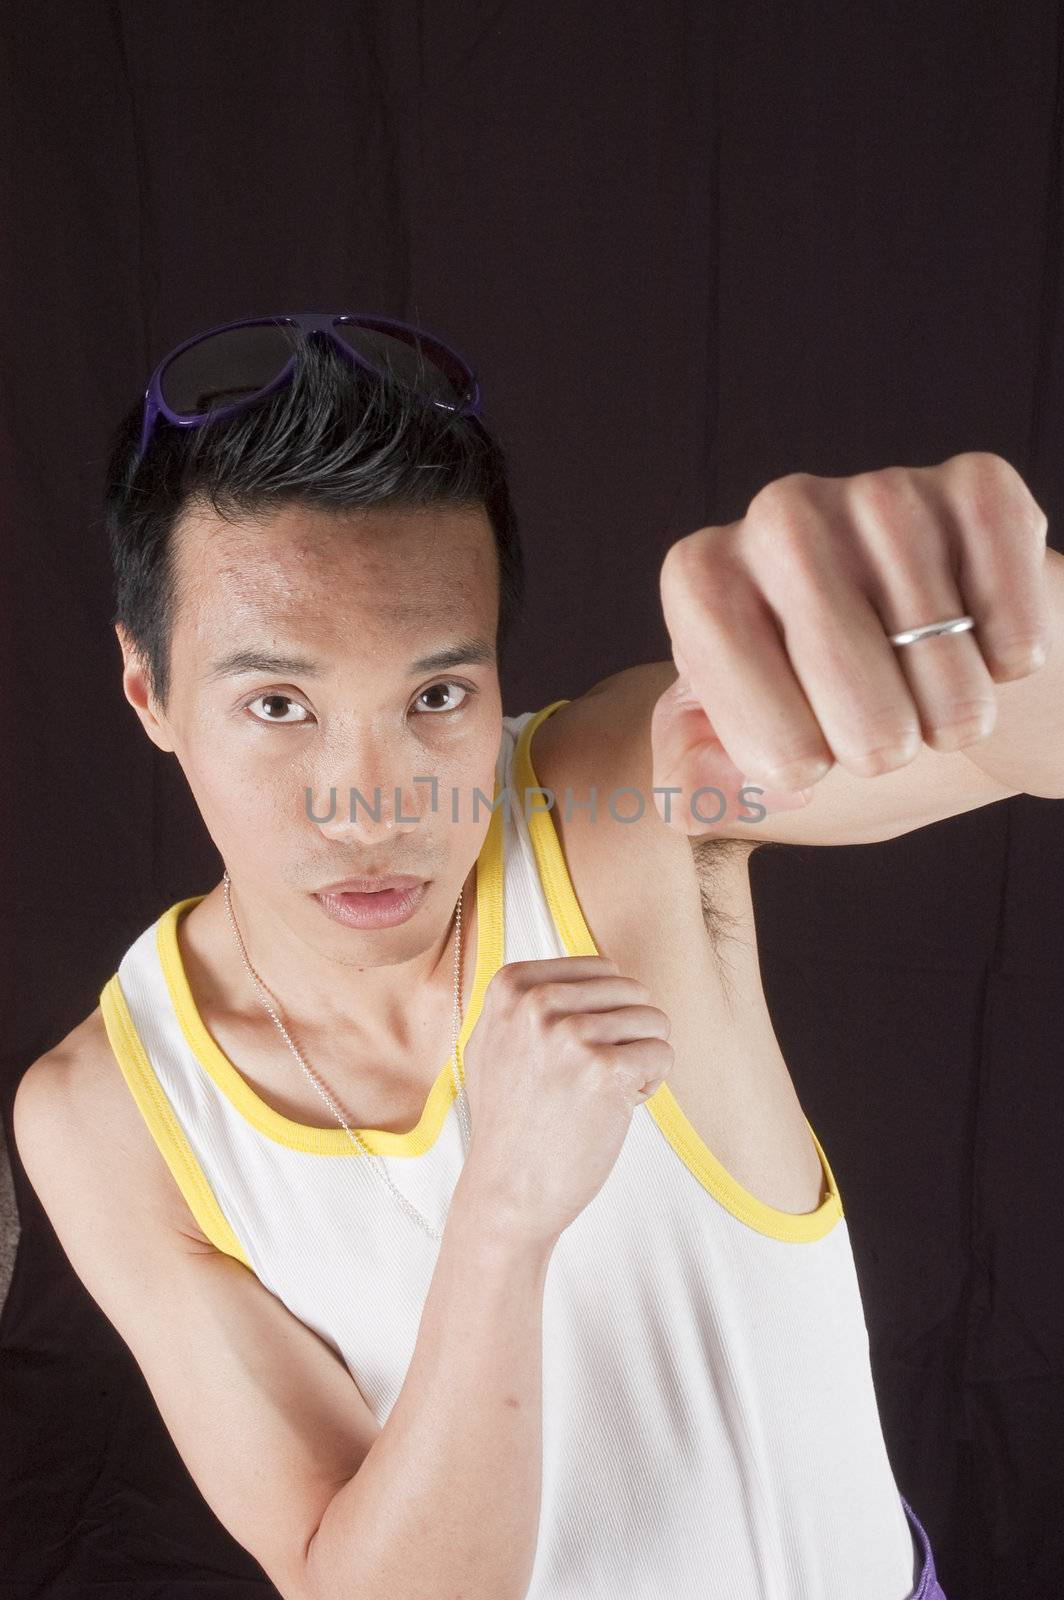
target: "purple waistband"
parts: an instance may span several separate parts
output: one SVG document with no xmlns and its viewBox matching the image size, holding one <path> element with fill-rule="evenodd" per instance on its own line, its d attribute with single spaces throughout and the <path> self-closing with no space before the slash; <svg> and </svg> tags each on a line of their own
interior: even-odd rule
<svg viewBox="0 0 1064 1600">
<path fill-rule="evenodd" d="M 923 1554 L 923 1563 L 919 1583 L 909 1600 L 948 1600 L 937 1579 L 933 1553 L 927 1533 L 905 1498 L 901 1496 L 902 1504 L 906 1514 L 918 1537 Z"/>
</svg>

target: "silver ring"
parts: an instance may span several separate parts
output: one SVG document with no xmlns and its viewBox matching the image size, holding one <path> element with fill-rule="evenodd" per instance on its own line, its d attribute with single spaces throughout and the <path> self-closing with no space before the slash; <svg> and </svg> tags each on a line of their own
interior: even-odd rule
<svg viewBox="0 0 1064 1600">
<path fill-rule="evenodd" d="M 935 635 L 960 633 L 974 628 L 974 619 L 968 615 L 902 631 L 887 636 L 892 645 L 901 646 L 910 644 L 921 638 Z"/>
</svg>

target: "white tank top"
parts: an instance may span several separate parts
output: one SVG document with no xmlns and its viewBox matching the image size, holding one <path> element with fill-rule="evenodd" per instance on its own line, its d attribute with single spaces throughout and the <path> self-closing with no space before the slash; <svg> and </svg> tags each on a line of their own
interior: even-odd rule
<svg viewBox="0 0 1064 1600">
<path fill-rule="evenodd" d="M 814 1132 L 828 1191 L 815 1211 L 792 1215 L 759 1201 L 730 1176 L 690 1125 L 666 1083 L 635 1109 L 620 1155 L 601 1190 L 561 1236 L 549 1260 L 543 1307 L 543 1453 L 541 1513 L 530 1600 L 909 1600 L 922 1561 L 886 1453 L 870 1366 L 868 1337 L 846 1222 L 834 1175 Z M 215 1246 L 233 1256 L 338 1353 L 382 1427 L 404 1383 L 438 1250 L 338 1126 L 323 1130 L 288 1119 L 260 1099 L 215 1042 L 196 1009 L 175 932 L 198 896 L 177 902 L 135 940 L 99 997 L 108 1036 L 128 1086 L 197 1222 Z M 537 711 L 503 718 L 492 817 L 476 867 L 478 933 L 474 984 L 460 1037 L 460 1051 L 478 1018 L 487 982 L 503 962 L 598 953 L 581 914 L 546 798 L 537 783 L 528 750 L 535 727 L 566 701 L 557 700 Z M 441 1232 L 463 1158 L 448 1057 L 411 1131 L 359 1130 L 401 1190 Z"/>
</svg>

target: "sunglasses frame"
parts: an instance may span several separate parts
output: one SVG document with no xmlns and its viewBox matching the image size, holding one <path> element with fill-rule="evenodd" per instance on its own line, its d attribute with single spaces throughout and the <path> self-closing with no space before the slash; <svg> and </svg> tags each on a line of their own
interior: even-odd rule
<svg viewBox="0 0 1064 1600">
<path fill-rule="evenodd" d="M 158 418 L 162 416 L 174 426 L 187 428 L 234 414 L 259 401 L 288 382 L 295 368 L 295 351 L 275 379 L 256 393 L 193 416 L 174 413 L 162 396 L 161 379 L 169 363 L 191 347 L 220 333 L 241 327 L 286 324 L 298 328 L 300 341 L 316 333 L 326 338 L 354 365 L 376 374 L 381 370 L 345 342 L 334 331 L 337 324 L 350 324 L 385 333 L 400 331 L 413 334 L 429 349 L 425 352 L 431 360 L 432 347 L 445 352 L 467 376 L 469 393 L 457 406 L 433 399 L 430 403 L 459 416 L 480 414 L 481 390 L 475 372 L 458 352 L 439 337 L 420 327 L 373 313 L 304 313 L 249 317 L 221 324 L 192 336 L 167 354 L 153 372 L 145 393 L 144 412 L 137 463 L 143 458 Z"/>
</svg>

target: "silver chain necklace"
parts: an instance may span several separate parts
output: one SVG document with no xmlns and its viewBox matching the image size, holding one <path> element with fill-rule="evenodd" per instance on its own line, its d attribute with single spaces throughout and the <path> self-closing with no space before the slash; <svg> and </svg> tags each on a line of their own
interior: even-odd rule
<svg viewBox="0 0 1064 1600">
<path fill-rule="evenodd" d="M 350 1128 L 341 1110 L 318 1075 L 309 1067 L 268 998 L 270 992 L 252 966 L 232 910 L 229 873 L 227 868 L 223 875 L 223 892 L 226 911 L 237 941 L 244 964 L 268 1013 L 309 1080 L 329 1106 L 350 1140 L 367 1155 L 373 1157 L 373 1170 L 383 1178 L 398 1201 L 439 1246 L 443 1237 L 399 1190 L 393 1183 L 383 1157 L 371 1151 L 357 1131 Z M 452 1036 L 451 1074 L 455 1089 L 464 1154 L 468 1154 L 470 1139 L 470 1124 L 466 1092 L 458 1073 L 458 1041 L 461 1024 L 461 958 L 462 944 L 461 921 L 462 895 L 460 891 L 455 911 L 454 996 Z"/>
</svg>

